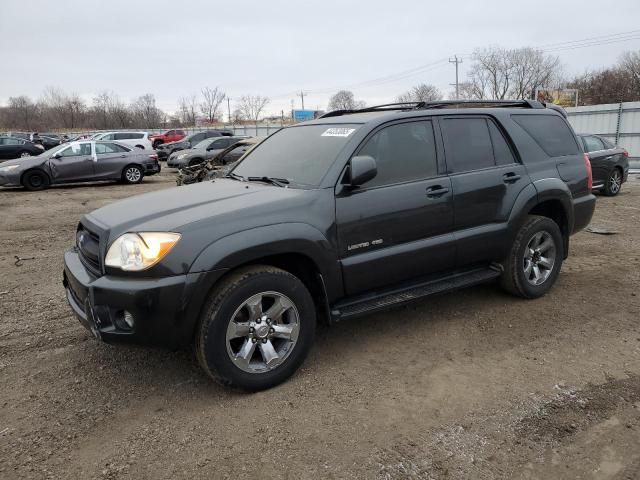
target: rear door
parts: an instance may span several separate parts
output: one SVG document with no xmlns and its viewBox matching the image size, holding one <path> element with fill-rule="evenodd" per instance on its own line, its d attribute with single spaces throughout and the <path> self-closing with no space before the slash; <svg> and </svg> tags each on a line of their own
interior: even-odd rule
<svg viewBox="0 0 640 480">
<path fill-rule="evenodd" d="M 71 144 L 66 148 L 57 152 L 56 157 L 49 157 L 49 164 L 52 175 L 52 182 L 56 183 L 76 181 L 84 181 L 93 179 L 94 175 L 94 160 L 91 142 L 80 142 Z"/>
<path fill-rule="evenodd" d="M 581 137 L 585 151 L 588 155 L 592 166 L 593 184 L 594 187 L 603 186 L 610 171 L 615 163 L 614 155 L 612 151 L 606 148 L 601 139 L 593 135 L 583 135 Z"/>
<path fill-rule="evenodd" d="M 451 268 L 455 258 L 455 247 L 452 234 L 453 222 L 453 210 L 451 182 L 438 163 L 436 139 L 433 122 L 428 118 L 383 126 L 371 133 L 355 155 L 369 155 L 376 159 L 378 172 L 376 177 L 360 187 L 352 190 L 338 186 L 336 196 L 336 216 L 339 248 L 346 294 L 353 295 L 369 290 L 390 285 Z"/>
<path fill-rule="evenodd" d="M 24 144 L 24 140 L 16 138 L 10 137 L 4 137 L 0 139 L 0 158 L 5 159 L 11 159 L 19 157 L 21 149 Z"/>
<path fill-rule="evenodd" d="M 95 175 L 96 179 L 118 179 L 121 177 L 123 168 L 127 163 L 127 158 L 129 150 L 122 146 L 112 142 L 95 142 L 96 159 L 95 166 Z"/>
<path fill-rule="evenodd" d="M 464 267 L 501 259 L 507 248 L 505 244 L 508 217 L 516 198 L 520 192 L 529 182 L 525 167 L 517 160 L 513 148 L 502 130 L 490 116 L 453 116 L 441 117 L 439 121 L 442 132 L 447 168 L 452 184 L 455 222 L 454 227 L 457 249 L 456 265 Z"/>
</svg>

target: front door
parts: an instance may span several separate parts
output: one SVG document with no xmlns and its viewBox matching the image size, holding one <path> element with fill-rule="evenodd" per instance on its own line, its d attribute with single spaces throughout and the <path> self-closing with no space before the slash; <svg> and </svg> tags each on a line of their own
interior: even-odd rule
<svg viewBox="0 0 640 480">
<path fill-rule="evenodd" d="M 336 213 L 339 248 L 346 294 L 350 296 L 369 290 L 392 285 L 446 269 L 454 262 L 455 250 L 452 232 L 453 224 L 452 190 L 450 180 L 439 167 L 433 124 L 429 119 L 394 124 L 380 128 L 370 136 L 356 154 L 372 156 L 376 161 L 378 173 L 375 178 L 355 190 L 337 186 Z"/>
<path fill-rule="evenodd" d="M 49 158 L 49 164 L 52 176 L 52 182 L 55 183 L 89 180 L 93 179 L 94 171 L 94 158 L 92 154 L 92 146 L 91 142 L 80 142 L 78 143 L 73 143 L 66 148 L 59 151 L 53 156 Z"/>
<path fill-rule="evenodd" d="M 529 181 L 525 167 L 517 161 L 509 142 L 493 120 L 482 116 L 443 117 L 439 120 L 445 149 L 447 168 L 450 174 L 454 197 L 455 231 L 458 267 L 467 267 L 479 263 L 501 260 L 508 247 L 505 243 L 508 218 L 516 198 Z"/>
</svg>

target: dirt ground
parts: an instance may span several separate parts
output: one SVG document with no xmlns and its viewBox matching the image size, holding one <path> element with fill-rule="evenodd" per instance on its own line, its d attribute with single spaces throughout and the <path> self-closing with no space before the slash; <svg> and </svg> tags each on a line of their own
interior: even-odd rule
<svg viewBox="0 0 640 480">
<path fill-rule="evenodd" d="M 599 197 L 593 225 L 618 232 L 610 237 L 581 231 L 575 238 L 556 287 L 545 297 L 531 302 L 513 298 L 488 285 L 437 297 L 423 303 L 320 329 L 315 346 L 302 369 L 284 385 L 258 394 L 244 394 L 221 387 L 203 375 L 189 353 L 102 344 L 90 337 L 71 314 L 62 289 L 62 254 L 73 242 L 75 226 L 82 214 L 123 197 L 173 186 L 172 174 L 164 173 L 135 186 L 101 185 L 56 188 L 43 192 L 0 190 L 0 478 L 133 479 L 261 478 L 308 479 L 327 478 L 522 479 L 640 479 L 640 181 L 634 178 L 616 198 Z M 15 256 L 34 258 L 14 265 Z"/>
</svg>

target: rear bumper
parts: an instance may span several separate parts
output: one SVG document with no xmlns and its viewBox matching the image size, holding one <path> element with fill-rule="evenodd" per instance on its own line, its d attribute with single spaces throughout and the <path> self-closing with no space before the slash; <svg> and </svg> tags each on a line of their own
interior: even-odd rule
<svg viewBox="0 0 640 480">
<path fill-rule="evenodd" d="M 160 164 L 157 162 L 155 162 L 151 164 L 146 164 L 144 165 L 145 169 L 145 175 L 149 176 L 152 175 L 159 173 L 161 170 Z"/>
<path fill-rule="evenodd" d="M 190 344 L 202 303 L 206 297 L 208 282 L 221 276 L 225 271 L 197 273 L 159 278 L 121 278 L 108 275 L 96 277 L 85 268 L 75 247 L 64 254 L 63 283 L 69 305 L 80 322 L 87 329 L 97 338 L 109 343 L 134 343 L 155 345 L 173 348 L 183 347 Z M 129 327 L 124 320 L 124 311 L 132 315 L 134 320 L 133 327 Z"/>
<path fill-rule="evenodd" d="M 593 194 L 589 194 L 573 199 L 574 223 L 572 233 L 573 234 L 583 229 L 590 223 L 595 209 L 596 198 Z"/>
</svg>

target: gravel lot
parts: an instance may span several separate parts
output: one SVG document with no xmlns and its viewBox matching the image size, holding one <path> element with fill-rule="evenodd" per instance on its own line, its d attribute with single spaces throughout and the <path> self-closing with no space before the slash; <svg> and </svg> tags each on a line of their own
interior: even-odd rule
<svg viewBox="0 0 640 480">
<path fill-rule="evenodd" d="M 131 478 L 140 479 L 249 478 L 436 478 L 461 479 L 640 478 L 640 181 L 629 182 L 617 198 L 599 197 L 593 225 L 618 232 L 609 236 L 583 232 L 573 238 L 572 251 L 554 290 L 547 297 L 530 302 L 511 297 L 492 284 L 438 297 L 426 302 L 319 330 L 316 344 L 302 369 L 285 384 L 266 392 L 247 394 L 227 390 L 204 377 L 189 353 L 102 344 L 91 338 L 70 313 L 61 283 L 63 251 L 72 244 L 75 226 L 82 214 L 123 197 L 173 186 L 172 171 L 133 186 L 111 184 L 52 188 L 44 192 L 0 190 L 0 478 Z M 15 256 L 35 258 L 14 266 Z"/>
</svg>

